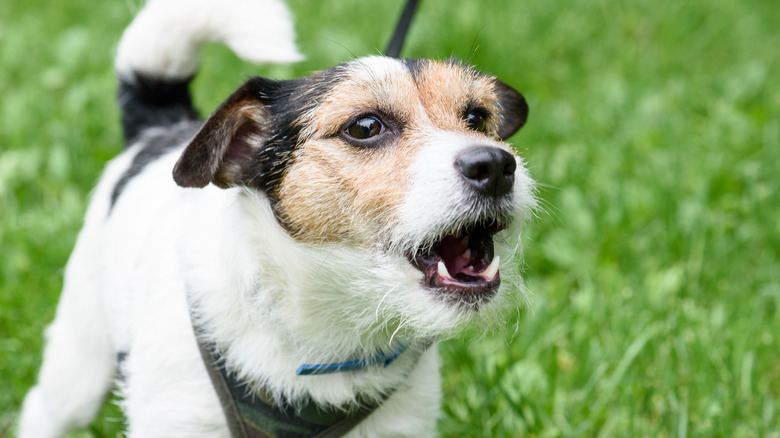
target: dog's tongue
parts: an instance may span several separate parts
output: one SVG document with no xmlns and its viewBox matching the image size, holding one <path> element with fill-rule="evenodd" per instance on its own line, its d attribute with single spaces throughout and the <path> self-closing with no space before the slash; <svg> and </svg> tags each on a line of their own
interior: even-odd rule
<svg viewBox="0 0 780 438">
<path fill-rule="evenodd" d="M 437 264 L 434 278 L 440 285 L 454 283 L 461 285 L 465 283 L 493 282 L 497 279 L 500 257 L 496 256 L 489 263 L 485 256 L 485 251 L 482 247 L 480 242 L 472 242 L 476 237 L 467 235 L 465 237 L 459 238 L 453 235 L 446 236 L 439 245 L 436 252 L 440 259 Z"/>
<path fill-rule="evenodd" d="M 459 239 L 453 235 L 447 235 L 442 241 L 438 249 L 438 252 L 445 264 L 449 273 L 453 276 L 463 272 L 465 267 L 470 264 L 470 254 L 465 253 L 468 249 L 468 241 L 465 239 Z"/>
</svg>

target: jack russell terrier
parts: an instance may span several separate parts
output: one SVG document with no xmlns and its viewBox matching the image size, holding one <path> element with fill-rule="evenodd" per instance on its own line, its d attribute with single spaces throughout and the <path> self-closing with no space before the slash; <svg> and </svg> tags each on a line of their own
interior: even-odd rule
<svg viewBox="0 0 780 438">
<path fill-rule="evenodd" d="M 108 165 L 92 197 L 83 228 L 65 272 L 64 287 L 55 319 L 49 329 L 38 382 L 25 399 L 19 432 L 22 438 L 59 436 L 89 424 L 114 386 L 126 419 L 126 435 L 134 437 L 323 436 L 434 436 L 441 397 L 437 342 L 470 327 L 497 327 L 524 295 L 520 273 L 520 229 L 535 207 L 534 185 L 520 157 L 505 141 L 526 122 L 528 108 L 522 95 L 498 79 L 459 62 L 374 56 L 358 59 L 298 79 L 277 80 L 254 76 L 241 86 L 203 122 L 192 105 L 188 86 L 198 67 L 200 44 L 221 41 L 244 59 L 255 62 L 289 62 L 299 60 L 288 10 L 277 0 L 151 0 L 123 34 L 116 60 L 126 149 Z"/>
</svg>

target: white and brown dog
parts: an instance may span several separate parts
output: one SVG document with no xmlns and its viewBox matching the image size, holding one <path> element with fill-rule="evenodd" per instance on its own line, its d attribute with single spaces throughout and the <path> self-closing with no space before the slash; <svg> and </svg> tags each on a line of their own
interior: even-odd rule
<svg viewBox="0 0 780 438">
<path fill-rule="evenodd" d="M 528 108 L 522 96 L 503 82 L 457 62 L 368 56 L 296 80 L 249 79 L 204 122 L 198 121 L 187 87 L 197 68 L 200 43 L 220 40 L 248 61 L 283 62 L 299 60 L 288 12 L 278 0 L 153 0 L 141 12 L 122 37 L 116 62 L 127 149 L 109 164 L 97 187 L 65 275 L 65 284 L 55 320 L 49 329 L 39 381 L 25 399 L 19 432 L 22 438 L 59 436 L 90 423 L 113 385 L 118 387 L 130 437 L 229 437 L 229 426 L 197 344 L 192 319 L 218 354 L 221 369 L 240 382 L 245 393 L 300 413 L 304 404 L 348 413 L 368 403 L 376 408 L 349 432 L 351 436 L 425 436 L 435 434 L 440 395 L 437 350 L 431 345 L 467 326 L 494 327 L 523 294 L 517 259 L 520 227 L 534 206 L 533 185 L 520 157 L 504 141 L 525 123 Z"/>
</svg>

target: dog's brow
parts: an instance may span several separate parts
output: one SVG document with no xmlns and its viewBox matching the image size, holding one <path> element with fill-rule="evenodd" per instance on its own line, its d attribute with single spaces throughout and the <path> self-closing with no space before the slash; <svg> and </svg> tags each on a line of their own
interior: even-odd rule
<svg viewBox="0 0 780 438">
<path fill-rule="evenodd" d="M 408 72 L 403 63 L 396 59 L 382 57 L 372 56 L 358 59 L 349 63 L 349 75 L 356 79 L 360 79 L 369 82 L 378 82 L 394 75 L 407 74 Z"/>
<path fill-rule="evenodd" d="M 333 84 L 318 105 L 303 113 L 299 121 L 302 127 L 302 140 L 334 135 L 351 119 L 361 114 L 370 113 L 389 116 L 402 123 L 410 122 L 416 115 L 424 111 L 420 101 L 418 87 L 403 63 L 394 59 L 371 57 L 353 61 L 347 65 L 338 77 L 338 82 Z"/>
</svg>

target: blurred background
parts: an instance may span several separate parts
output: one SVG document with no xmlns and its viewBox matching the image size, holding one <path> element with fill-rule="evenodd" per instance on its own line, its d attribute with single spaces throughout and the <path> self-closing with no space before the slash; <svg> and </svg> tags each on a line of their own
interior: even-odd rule
<svg viewBox="0 0 780 438">
<path fill-rule="evenodd" d="M 526 284 L 534 299 L 509 321 L 507 328 L 483 339 L 467 336 L 442 344 L 445 400 L 439 432 L 448 437 L 661 436 L 780 437 L 780 79 L 780 8 L 775 0 L 591 1 L 490 1 L 422 0 L 403 53 L 405 57 L 460 58 L 514 86 L 526 96 L 532 111 L 527 126 L 511 139 L 539 183 L 542 207 L 524 235 Z M 43 329 L 53 317 L 65 264 L 81 224 L 89 194 L 105 163 L 122 149 L 112 61 L 121 32 L 141 6 L 139 0 L 111 1 L 3 0 L 0 4 L 0 437 L 11 436 L 22 398 L 33 382 L 39 365 Z M 205 115 L 251 74 L 288 79 L 384 49 L 404 1 L 290 1 L 305 62 L 287 66 L 257 67 L 242 63 L 223 47 L 208 46 L 193 89 L 197 108 Z M 108 403 L 97 421 L 78 437 L 115 437 L 121 432 L 121 414 Z"/>
</svg>

